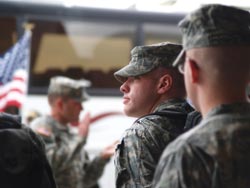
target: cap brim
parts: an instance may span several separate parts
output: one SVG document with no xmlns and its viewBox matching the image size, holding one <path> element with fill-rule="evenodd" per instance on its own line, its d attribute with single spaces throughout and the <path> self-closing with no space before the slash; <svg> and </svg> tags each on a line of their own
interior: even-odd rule
<svg viewBox="0 0 250 188">
<path fill-rule="evenodd" d="M 122 83 L 125 82 L 126 78 L 130 76 L 131 75 L 127 73 L 134 67 L 130 67 L 132 66 L 129 64 L 127 65 L 114 73 L 114 77 L 120 82 Z"/>
<path fill-rule="evenodd" d="M 127 79 L 128 77 L 139 76 L 145 74 L 150 71 L 152 70 L 150 69 L 140 69 L 140 67 L 134 65 L 130 63 L 130 64 L 127 65 L 121 69 L 114 73 L 114 76 L 119 82 L 124 83 Z"/>
<path fill-rule="evenodd" d="M 173 67 L 177 67 L 179 65 L 184 63 L 185 59 L 185 50 L 182 50 L 179 54 L 175 60 L 172 65 Z"/>
</svg>

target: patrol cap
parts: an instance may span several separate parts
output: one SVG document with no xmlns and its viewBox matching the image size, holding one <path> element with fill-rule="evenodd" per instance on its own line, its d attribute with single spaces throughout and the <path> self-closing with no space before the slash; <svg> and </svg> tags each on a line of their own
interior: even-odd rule
<svg viewBox="0 0 250 188">
<path fill-rule="evenodd" d="M 73 99 L 80 102 L 86 101 L 88 99 L 88 95 L 85 89 L 91 85 L 90 81 L 83 79 L 79 80 L 75 80 L 67 77 L 61 76 L 55 76 L 50 79 L 50 82 L 48 90 L 48 95 L 52 95 L 65 96 Z"/>
<path fill-rule="evenodd" d="M 118 81 L 123 82 L 129 77 L 135 76 L 139 76 L 147 73 L 160 66 L 163 66 L 167 68 L 172 66 L 172 64 L 175 59 L 182 49 L 182 45 L 168 42 L 162 42 L 164 43 L 159 43 L 151 45 L 139 46 L 134 47 L 131 51 L 131 59 L 130 63 L 113 74 Z"/>
<path fill-rule="evenodd" d="M 189 14 L 182 20 L 180 22 L 178 26 L 180 27 L 182 34 L 183 51 L 182 51 L 173 64 L 173 66 L 177 66 L 179 64 L 184 62 L 185 51 L 189 49 L 195 48 L 206 47 L 225 46 L 236 45 L 250 45 L 250 14 L 249 12 L 235 7 L 216 4 L 212 4 L 208 5 L 205 5 Z"/>
</svg>

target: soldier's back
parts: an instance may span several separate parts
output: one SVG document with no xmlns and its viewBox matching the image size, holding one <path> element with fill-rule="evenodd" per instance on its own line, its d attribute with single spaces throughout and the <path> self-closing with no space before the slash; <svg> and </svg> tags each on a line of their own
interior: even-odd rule
<svg viewBox="0 0 250 188">
<path fill-rule="evenodd" d="M 34 187 L 41 188 L 56 188 L 54 179 L 51 168 L 48 162 L 46 157 L 44 145 L 41 139 L 30 129 L 14 119 L 12 119 L 10 115 L 6 115 L 1 113 L 0 116 L 0 178 L 0 187 L 7 188 L 15 188 L 19 187 L 34 188 Z"/>
<path fill-rule="evenodd" d="M 177 181 L 172 181 L 171 178 L 176 178 L 165 174 L 167 173 L 174 174 L 178 173 L 183 175 L 183 179 L 179 181 L 181 187 L 185 186 L 190 187 L 197 187 L 209 188 L 213 187 L 242 188 L 247 188 L 250 184 L 250 134 L 250 104 L 243 103 L 234 105 L 222 106 L 210 112 L 206 118 L 202 121 L 200 125 L 194 128 L 185 134 L 182 135 L 165 150 L 159 163 L 155 176 L 154 183 L 155 187 L 160 187 L 163 185 L 168 185 L 165 187 L 179 187 L 175 184 L 171 184 L 171 182 L 179 182 Z M 176 170 L 174 165 L 181 165 L 185 165 L 185 169 Z"/>
</svg>

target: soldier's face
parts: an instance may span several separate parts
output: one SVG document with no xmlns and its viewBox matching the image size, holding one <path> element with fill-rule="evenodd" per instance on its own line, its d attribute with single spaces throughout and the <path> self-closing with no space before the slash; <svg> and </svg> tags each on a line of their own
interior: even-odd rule
<svg viewBox="0 0 250 188">
<path fill-rule="evenodd" d="M 83 108 L 81 102 L 76 101 L 72 99 L 68 99 L 63 101 L 62 112 L 65 118 L 69 122 L 77 122 L 79 121 L 79 117 L 80 113 Z"/>
<path fill-rule="evenodd" d="M 156 79 L 152 79 L 152 78 L 151 74 L 146 74 L 141 76 L 135 77 L 130 77 L 124 82 L 120 88 L 121 92 L 123 92 L 124 96 L 123 97 L 124 111 L 126 115 L 133 117 L 139 117 L 147 114 L 150 113 L 158 97 L 156 89 L 157 88 Z"/>
</svg>

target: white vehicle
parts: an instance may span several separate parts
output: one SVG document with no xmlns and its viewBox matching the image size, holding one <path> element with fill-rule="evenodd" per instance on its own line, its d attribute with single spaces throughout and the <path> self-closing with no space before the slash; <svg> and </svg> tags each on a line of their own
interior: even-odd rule
<svg viewBox="0 0 250 188">
<path fill-rule="evenodd" d="M 145 12 L 137 12 L 129 10 L 117 10 L 94 8 L 79 7 L 71 6 L 69 7 L 57 4 L 33 3 L 22 1 L 10 1 L 0 0 L 0 51 L 3 52 L 15 43 L 17 39 L 23 34 L 23 23 L 30 23 L 34 25 L 32 37 L 31 53 L 29 69 L 29 77 L 28 96 L 22 109 L 21 113 L 24 120 L 26 113 L 30 110 L 36 110 L 43 114 L 49 113 L 49 108 L 46 96 L 49 79 L 53 76 L 58 75 L 62 75 L 77 79 L 84 78 L 90 80 L 92 84 L 88 91 L 90 95 L 90 100 L 84 103 L 84 110 L 89 111 L 93 118 L 93 123 L 91 127 L 86 147 L 92 156 L 99 152 L 102 148 L 106 146 L 122 136 L 123 131 L 131 125 L 134 119 L 126 117 L 123 113 L 122 95 L 119 89 L 120 83 L 113 78 L 113 73 L 130 61 L 130 52 L 133 47 L 137 45 L 149 44 L 166 41 L 177 42 L 181 42 L 180 32 L 176 26 L 179 21 L 184 15 L 180 14 L 169 14 Z M 114 180 L 114 171 L 113 160 L 107 166 L 100 182 L 101 188 L 111 188 L 115 187 Z"/>
</svg>

